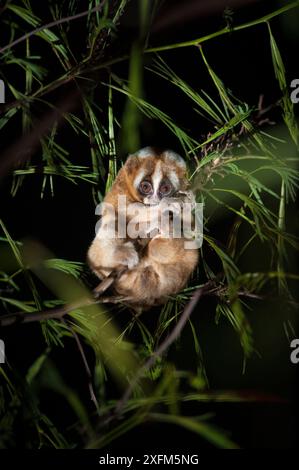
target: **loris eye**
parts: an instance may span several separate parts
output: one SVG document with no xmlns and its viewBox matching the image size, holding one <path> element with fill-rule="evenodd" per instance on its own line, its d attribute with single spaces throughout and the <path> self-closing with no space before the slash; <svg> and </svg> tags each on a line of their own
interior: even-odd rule
<svg viewBox="0 0 299 470">
<path fill-rule="evenodd" d="M 152 184 L 148 181 L 144 180 L 146 181 L 142 181 L 139 186 L 139 190 L 142 194 L 147 195 L 151 193 L 153 189 L 152 186 Z"/>
<path fill-rule="evenodd" d="M 167 181 L 163 182 L 162 182 L 159 188 L 159 192 L 162 196 L 166 196 L 170 194 L 172 191 L 172 185 Z"/>
</svg>

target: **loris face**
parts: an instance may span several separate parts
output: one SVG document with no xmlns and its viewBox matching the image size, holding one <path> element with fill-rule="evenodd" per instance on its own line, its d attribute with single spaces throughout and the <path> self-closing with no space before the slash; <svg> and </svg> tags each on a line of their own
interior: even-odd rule
<svg viewBox="0 0 299 470">
<path fill-rule="evenodd" d="M 135 154 L 129 157 L 124 167 L 126 174 L 126 181 L 133 199 L 147 205 L 158 205 L 164 197 L 173 197 L 177 191 L 187 188 L 186 171 L 186 165 L 183 159 L 179 155 L 172 151 L 168 150 L 161 152 L 151 147 L 147 147 L 140 150 Z"/>
</svg>

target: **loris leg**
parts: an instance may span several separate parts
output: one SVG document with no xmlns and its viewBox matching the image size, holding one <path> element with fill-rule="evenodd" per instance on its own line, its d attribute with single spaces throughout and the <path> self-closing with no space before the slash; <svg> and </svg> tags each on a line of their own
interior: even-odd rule
<svg viewBox="0 0 299 470">
<path fill-rule="evenodd" d="M 124 266 L 130 269 L 138 264 L 139 258 L 132 242 L 128 241 L 124 238 L 118 238 L 117 230 L 114 230 L 115 218 L 108 214 L 104 214 L 101 220 L 101 225 L 88 251 L 87 258 L 89 264 L 91 268 L 101 279 L 109 275 L 113 270 L 123 268 Z"/>
<path fill-rule="evenodd" d="M 160 264 L 171 264 L 177 261 L 180 262 L 181 258 L 185 253 L 184 246 L 184 240 L 177 238 L 178 239 L 170 238 L 163 238 L 158 236 L 151 240 L 148 246 L 148 259 L 153 262 L 156 262 Z"/>
<path fill-rule="evenodd" d="M 120 269 L 126 266 L 131 269 L 138 264 L 139 258 L 132 242 L 127 242 L 116 239 L 110 240 L 104 240 L 96 237 L 90 247 L 87 256 L 88 262 L 93 271 L 101 278 L 102 278 L 110 274 L 113 269 Z"/>
<path fill-rule="evenodd" d="M 153 305 L 165 302 L 167 297 L 176 293 L 184 287 L 198 260 L 198 254 L 197 250 L 185 250 L 184 245 L 184 239 L 169 239 L 157 237 L 150 241 L 148 248 L 148 253 L 135 268 L 121 276 L 119 280 L 115 283 L 115 288 L 118 293 L 124 295 L 131 296 L 133 302 L 145 305 Z"/>
<path fill-rule="evenodd" d="M 193 249 L 185 249 L 185 239 L 181 238 L 161 238 L 157 237 L 150 242 L 148 249 L 148 261 L 156 272 L 159 278 L 159 286 L 161 295 L 171 295 L 176 293 L 182 289 L 186 284 L 198 261 L 198 251 Z"/>
</svg>

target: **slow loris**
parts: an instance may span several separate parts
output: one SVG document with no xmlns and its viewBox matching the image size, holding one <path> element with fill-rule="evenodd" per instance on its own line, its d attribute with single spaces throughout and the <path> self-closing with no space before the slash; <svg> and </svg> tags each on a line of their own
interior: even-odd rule
<svg viewBox="0 0 299 470">
<path fill-rule="evenodd" d="M 177 200 L 181 203 L 190 201 L 191 192 L 187 190 L 186 165 L 182 157 L 170 150 L 158 151 L 151 147 L 147 147 L 129 156 L 126 162 L 119 172 L 111 189 L 105 198 L 100 227 L 88 251 L 88 263 L 95 274 L 102 280 L 113 271 L 121 273 L 112 286 L 117 294 L 123 296 L 125 300 L 135 306 L 144 308 L 165 303 L 168 297 L 177 293 L 185 286 L 198 261 L 198 250 L 196 246 L 186 247 L 186 235 L 174 234 L 173 222 L 169 216 L 170 229 L 166 236 L 159 224 L 161 214 L 166 211 L 171 212 L 172 201 L 177 210 Z M 129 229 L 131 224 L 135 231 L 133 236 Z M 119 221 L 124 221 L 125 230 Z M 136 206 L 138 210 L 136 222 Z"/>
</svg>

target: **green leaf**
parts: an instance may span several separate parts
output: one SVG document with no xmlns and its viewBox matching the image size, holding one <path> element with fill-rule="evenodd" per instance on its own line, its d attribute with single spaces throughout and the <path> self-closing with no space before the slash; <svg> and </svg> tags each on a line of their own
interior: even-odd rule
<svg viewBox="0 0 299 470">
<path fill-rule="evenodd" d="M 210 442 L 217 447 L 227 449 L 237 449 L 240 447 L 232 441 L 222 432 L 215 427 L 205 422 L 206 417 L 192 418 L 184 416 L 167 415 L 160 413 L 151 413 L 150 417 L 156 421 L 160 422 L 164 422 L 177 425 L 195 433 Z"/>
</svg>

